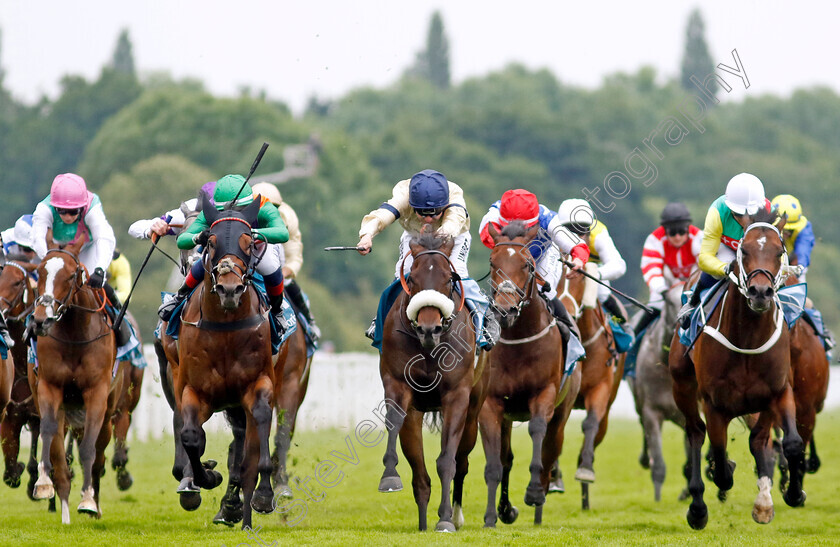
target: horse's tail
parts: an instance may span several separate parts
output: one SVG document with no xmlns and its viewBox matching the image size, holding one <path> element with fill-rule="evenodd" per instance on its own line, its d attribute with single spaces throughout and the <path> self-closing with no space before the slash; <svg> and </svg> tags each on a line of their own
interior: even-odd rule
<svg viewBox="0 0 840 547">
<path fill-rule="evenodd" d="M 436 433 L 440 433 L 442 430 L 443 420 L 441 411 L 431 411 L 424 414 L 423 420 L 426 426 L 431 432 Z"/>
</svg>

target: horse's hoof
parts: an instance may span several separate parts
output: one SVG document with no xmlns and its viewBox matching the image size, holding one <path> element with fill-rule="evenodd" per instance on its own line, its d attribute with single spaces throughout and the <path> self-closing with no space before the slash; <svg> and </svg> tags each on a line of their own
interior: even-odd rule
<svg viewBox="0 0 840 547">
<path fill-rule="evenodd" d="M 642 468 L 646 470 L 650 468 L 650 459 L 646 453 L 642 452 L 639 457 L 639 463 Z"/>
<path fill-rule="evenodd" d="M 209 490 L 213 489 L 219 486 L 223 481 L 222 475 L 218 472 L 211 469 L 205 469 L 207 480 L 202 482 L 196 477 L 193 478 L 194 483 L 199 487 Z"/>
<path fill-rule="evenodd" d="M 389 477 L 382 477 L 378 488 L 379 492 L 383 493 L 396 492 L 401 491 L 403 487 L 401 480 L 399 476 L 393 476 Z"/>
<path fill-rule="evenodd" d="M 37 475 L 30 475 L 30 479 L 27 485 L 27 495 L 31 501 L 37 501 L 37 498 L 34 497 L 34 492 L 35 486 L 37 479 Z"/>
<path fill-rule="evenodd" d="M 565 487 L 562 478 L 558 478 L 550 482 L 548 488 L 548 494 L 555 493 L 565 493 Z"/>
<path fill-rule="evenodd" d="M 505 524 L 509 525 L 514 523 L 518 517 L 519 512 L 517 508 L 511 505 L 504 506 L 506 507 L 499 506 L 497 509 L 499 519 Z M 492 526 L 495 527 L 495 524 Z"/>
<path fill-rule="evenodd" d="M 453 516 L 452 521 L 455 526 L 456 530 L 458 530 L 462 528 L 465 522 L 462 508 L 460 504 L 457 503 L 453 505 Z"/>
<path fill-rule="evenodd" d="M 678 501 L 684 501 L 690 498 L 690 494 L 687 488 L 684 488 L 681 492 L 678 497 Z"/>
<path fill-rule="evenodd" d="M 179 492 L 180 497 L 179 501 L 182 508 L 187 511 L 192 511 L 196 510 L 200 507 L 201 503 L 201 497 L 200 492 L 191 492 L 187 491 L 185 492 Z"/>
<path fill-rule="evenodd" d="M 93 517 L 98 515 L 98 510 L 96 504 L 93 500 L 84 500 L 78 505 L 77 511 L 81 514 L 87 514 Z"/>
<path fill-rule="evenodd" d="M 124 491 L 129 489 L 133 484 L 133 479 L 130 473 L 123 467 L 117 470 L 117 485 L 119 490 Z"/>
<path fill-rule="evenodd" d="M 526 505 L 530 506 L 534 506 L 543 505 L 545 502 L 545 493 L 541 486 L 542 485 L 529 485 L 526 490 L 524 501 Z"/>
<path fill-rule="evenodd" d="M 224 514 L 224 510 L 220 509 L 218 513 L 215 516 L 212 521 L 214 524 L 227 526 L 232 528 L 236 523 L 232 521 L 227 520 L 226 516 Z"/>
<path fill-rule="evenodd" d="M 55 494 L 54 488 L 52 484 L 37 484 L 37 482 L 33 491 L 33 498 L 37 500 L 54 498 Z"/>
<path fill-rule="evenodd" d="M 689 509 L 686 516 L 689 526 L 695 530 L 700 530 L 704 529 L 708 522 L 708 511 L 704 505 L 701 510 L 695 511 L 693 503 Z"/>
<path fill-rule="evenodd" d="M 213 519 L 213 523 L 225 525 L 231 527 L 243 520 L 243 509 L 244 505 L 241 499 L 237 496 L 229 500 L 223 500 L 219 511 Z"/>
<path fill-rule="evenodd" d="M 595 474 L 593 470 L 580 467 L 577 470 L 575 476 L 575 480 L 585 483 L 591 483 L 595 482 Z"/>
<path fill-rule="evenodd" d="M 456 531 L 455 525 L 451 522 L 444 521 L 440 520 L 436 525 L 435 530 L 438 532 L 444 532 L 451 533 Z"/>
<path fill-rule="evenodd" d="M 209 459 L 203 462 L 202 463 L 202 467 L 206 470 L 211 470 L 215 469 L 218 464 L 219 463 L 215 460 Z"/>
<path fill-rule="evenodd" d="M 783 498 L 786 504 L 791 507 L 799 507 L 803 506 L 806 500 L 806 494 L 804 490 L 800 491 L 800 496 L 794 498 L 792 493 L 788 490 L 784 495 Z"/>
<path fill-rule="evenodd" d="M 821 465 L 821 461 L 817 456 L 812 456 L 807 459 L 806 464 L 806 471 L 810 474 L 816 473 L 819 469 Z"/>
<path fill-rule="evenodd" d="M 769 524 L 773 520 L 774 516 L 774 508 L 772 505 L 764 507 L 760 507 L 755 504 L 752 513 L 752 517 L 755 522 L 761 524 Z"/>
<path fill-rule="evenodd" d="M 269 494 L 260 493 L 259 491 L 255 491 L 251 500 L 251 507 L 260 514 L 269 514 L 274 510 L 275 506 L 273 500 L 272 492 L 269 490 Z"/>
<path fill-rule="evenodd" d="M 721 502 L 726 502 L 727 498 L 728 490 L 725 490 L 719 489 L 717 495 L 718 500 Z"/>
<path fill-rule="evenodd" d="M 17 488 L 20 486 L 22 474 L 26 466 L 21 462 L 16 462 L 11 468 L 5 470 L 3 480 L 9 487 L 13 488 Z"/>
<path fill-rule="evenodd" d="M 275 497 L 279 499 L 282 498 L 292 499 L 294 496 L 292 491 L 288 485 L 289 484 L 282 484 L 276 485 L 274 491 Z"/>
</svg>

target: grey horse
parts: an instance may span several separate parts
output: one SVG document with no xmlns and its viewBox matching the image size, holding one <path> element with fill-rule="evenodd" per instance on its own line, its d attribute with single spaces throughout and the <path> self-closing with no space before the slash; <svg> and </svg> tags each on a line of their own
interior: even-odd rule
<svg viewBox="0 0 840 547">
<path fill-rule="evenodd" d="M 672 380 L 668 365 L 668 353 L 676 322 L 676 316 L 680 306 L 680 297 L 684 287 L 684 282 L 676 282 L 665 294 L 665 301 L 661 316 L 648 328 L 640 342 L 636 364 L 636 375 L 634 381 L 630 382 L 637 412 L 644 430 L 643 448 L 639 460 L 643 468 L 650 468 L 654 489 L 655 500 L 660 502 L 662 485 L 666 475 L 666 465 L 663 457 L 661 431 L 663 423 L 666 419 L 685 429 L 685 418 L 675 403 L 672 391 Z M 687 488 L 680 495 L 681 500 L 687 498 Z M 686 440 L 685 447 L 688 456 L 688 445 Z"/>
</svg>

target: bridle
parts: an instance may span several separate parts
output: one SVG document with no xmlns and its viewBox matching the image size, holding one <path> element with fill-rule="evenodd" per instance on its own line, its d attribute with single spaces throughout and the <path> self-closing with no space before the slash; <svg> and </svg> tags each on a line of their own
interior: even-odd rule
<svg viewBox="0 0 840 547">
<path fill-rule="evenodd" d="M 29 314 L 35 308 L 35 299 L 27 306 L 25 306 L 21 313 L 11 317 L 5 317 L 5 313 L 11 313 L 20 303 L 27 304 L 27 295 L 31 289 L 29 284 L 30 274 L 25 268 L 15 261 L 7 261 L 0 269 L 10 266 L 22 272 L 23 276 L 23 287 L 15 296 L 12 301 L 0 295 L 0 303 L 5 304 L 5 309 L 0 308 L 0 311 L 8 321 L 18 322 Z"/>
<path fill-rule="evenodd" d="M 778 291 L 785 284 L 785 280 L 789 272 L 789 262 L 787 253 L 783 252 L 780 267 L 778 271 L 775 275 L 767 269 L 761 268 L 754 269 L 746 273 L 743 264 L 743 255 L 742 246 L 748 232 L 755 228 L 764 228 L 773 230 L 779 238 L 783 251 L 785 249 L 783 240 L 781 234 L 776 226 L 765 222 L 757 222 L 750 225 L 745 231 L 744 235 L 741 239 L 736 252 L 736 257 L 738 268 L 738 274 L 736 277 L 734 272 L 730 272 L 729 277 L 744 297 L 748 297 L 747 293 L 750 281 L 755 277 L 759 275 L 764 275 L 769 279 L 773 287 L 774 291 Z"/>
<path fill-rule="evenodd" d="M 252 282 L 254 271 L 268 248 L 266 243 L 262 254 L 256 252 L 256 241 L 252 236 L 248 252 L 243 251 L 238 245 L 231 245 L 232 249 L 218 248 L 223 257 L 215 264 L 211 264 L 210 249 L 209 245 L 205 246 L 202 256 L 202 261 L 205 271 L 211 275 L 211 292 L 215 293 L 219 276 L 231 273 L 237 276 L 245 288 Z M 215 220 L 210 226 L 211 232 L 219 238 L 220 234 L 211 231 L 220 223 L 233 222 L 241 222 L 247 227 L 247 233 L 251 233 L 252 229 L 250 224 L 242 218 L 227 216 Z M 231 259 L 230 255 L 236 256 L 247 266 L 243 267 Z"/>
<path fill-rule="evenodd" d="M 53 249 L 47 254 L 56 253 L 64 254 L 72 258 L 76 265 L 75 269 L 68 280 L 70 289 L 64 297 L 60 300 L 55 299 L 53 295 L 46 294 L 38 296 L 34 303 L 34 307 L 43 306 L 52 311 L 52 316 L 56 323 L 60 321 L 66 311 L 74 305 L 68 304 L 76 293 L 82 282 L 85 271 L 78 258 L 75 254 L 65 249 Z M 94 311 L 86 308 L 80 308 L 89 311 Z M 47 260 L 45 255 L 44 261 Z"/>
<path fill-rule="evenodd" d="M 529 270 L 528 279 L 525 284 L 524 288 L 519 287 L 509 278 L 504 280 L 496 285 L 493 285 L 491 276 L 492 293 L 500 292 L 504 294 L 517 294 L 521 297 L 515 308 L 517 314 L 519 314 L 523 308 L 530 304 L 530 296 L 533 291 L 536 280 L 536 266 L 533 257 L 527 256 L 526 261 Z M 495 246 L 513 246 L 527 248 L 526 244 L 511 241 L 507 242 L 498 242 Z M 495 302 L 495 298 L 490 298 L 491 305 L 497 312 L 505 314 L 510 312 L 506 310 L 500 310 Z"/>
<path fill-rule="evenodd" d="M 463 309 L 465 301 L 465 294 L 461 277 L 457 272 L 448 255 L 438 250 L 424 250 L 413 257 L 415 265 L 418 258 L 424 255 L 440 255 L 445 259 L 449 267 L 451 280 L 449 299 L 454 301 L 452 293 L 455 291 L 456 284 L 460 285 L 460 301 L 456 310 L 448 316 L 441 315 L 441 325 L 443 332 L 447 332 L 458 313 Z M 408 283 L 413 283 L 411 276 L 406 277 L 404 274 L 404 268 L 405 260 L 412 254 L 409 251 L 403 258 L 400 264 L 399 273 L 399 277 L 402 288 L 409 298 L 412 296 Z M 412 327 L 417 328 L 418 325 L 416 319 L 410 320 Z"/>
</svg>

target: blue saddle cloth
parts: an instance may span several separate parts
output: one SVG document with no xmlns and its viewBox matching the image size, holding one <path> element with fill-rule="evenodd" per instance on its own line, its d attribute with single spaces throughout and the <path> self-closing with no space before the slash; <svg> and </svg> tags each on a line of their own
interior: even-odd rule
<svg viewBox="0 0 840 547">
<path fill-rule="evenodd" d="M 297 325 L 302 328 L 305 335 L 306 343 L 307 357 L 311 357 L 318 348 L 313 329 L 302 311 L 297 309 L 285 293 L 284 294 L 284 314 L 285 312 L 285 305 L 288 304 L 292 309 L 297 321 Z M 310 310 L 308 295 L 305 292 L 301 290 L 301 294 L 306 303 Z"/>
<path fill-rule="evenodd" d="M 8 350 L 9 350 L 8 346 L 5 341 L 5 340 L 1 335 L 0 337 L 0 356 L 4 360 L 8 358 Z"/>
<path fill-rule="evenodd" d="M 618 353 L 625 353 L 633 346 L 634 337 L 632 331 L 628 332 L 624 330 L 623 326 L 615 321 L 611 316 L 609 320 L 609 325 L 613 333 Z"/>
<path fill-rule="evenodd" d="M 272 313 L 268 313 L 271 333 L 272 353 L 277 354 L 281 345 L 296 329 L 298 323 L 295 316 L 295 311 L 284 294 L 282 310 L 282 319 L 285 327 L 285 331 L 281 338 L 276 317 Z M 181 315 L 184 307 L 189 298 L 187 298 L 174 309 L 165 334 L 174 339 L 178 339 L 181 323 Z M 257 274 L 252 280 L 261 300 L 261 305 L 267 309 L 270 308 L 262 277 Z M 161 297 L 164 302 L 172 293 L 162 292 Z M 155 334 L 159 337 L 160 322 Z"/>
</svg>

